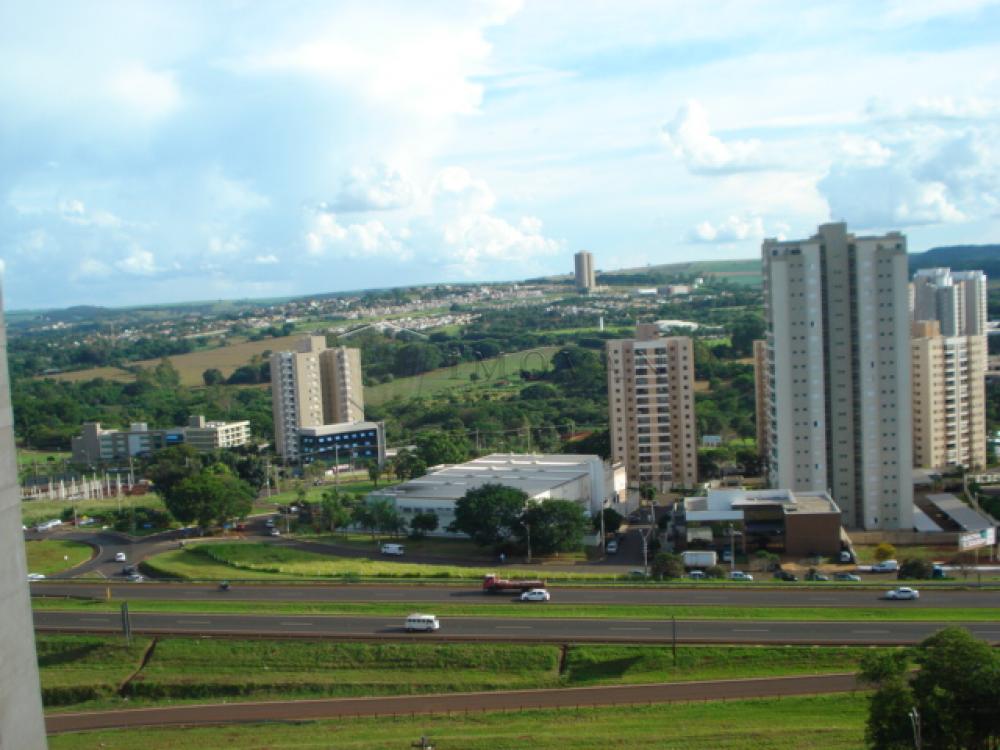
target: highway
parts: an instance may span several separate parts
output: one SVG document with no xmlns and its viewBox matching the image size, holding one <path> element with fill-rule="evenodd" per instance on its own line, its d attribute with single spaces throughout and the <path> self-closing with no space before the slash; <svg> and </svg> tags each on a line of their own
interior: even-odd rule
<svg viewBox="0 0 1000 750">
<path fill-rule="evenodd" d="M 135 613 L 130 618 L 135 633 L 204 636 L 218 635 L 268 637 L 330 637 L 354 639 L 392 639 L 566 642 L 671 642 L 675 625 L 670 620 L 442 617 L 439 632 L 410 634 L 404 631 L 402 617 L 380 617 L 293 615 L 251 615 Z M 890 644 L 913 644 L 922 640 L 950 623 L 906 622 L 828 622 L 678 620 L 676 624 L 677 643 Z M 120 632 L 121 624 L 118 613 L 35 611 L 34 619 L 36 630 L 72 632 Z M 1000 643 L 1000 622 L 951 623 L 965 627 L 976 637 L 992 643 Z"/>
<path fill-rule="evenodd" d="M 1000 590 L 953 590 L 921 589 L 919 602 L 890 601 L 884 598 L 885 592 L 896 585 L 888 579 L 879 589 L 834 587 L 825 590 L 818 586 L 778 588 L 718 588 L 703 584 L 692 584 L 689 588 L 593 587 L 550 587 L 553 602 L 563 604 L 761 607 L 810 607 L 859 608 L 882 607 L 961 608 L 1000 607 Z M 228 600 L 290 602 L 400 602 L 427 604 L 447 602 L 488 606 L 515 600 L 515 595 L 487 595 L 473 585 L 462 587 L 407 585 L 244 584 L 234 581 L 229 591 L 221 592 L 216 584 L 193 584 L 157 582 L 127 583 L 58 582 L 52 581 L 32 583 L 32 596 L 65 596 L 104 599 L 109 587 L 114 600 L 224 601 Z"/>
</svg>

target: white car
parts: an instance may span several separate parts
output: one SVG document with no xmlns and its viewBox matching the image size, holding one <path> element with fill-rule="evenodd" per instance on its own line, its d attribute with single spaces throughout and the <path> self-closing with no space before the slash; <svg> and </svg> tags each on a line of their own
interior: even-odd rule
<svg viewBox="0 0 1000 750">
<path fill-rule="evenodd" d="M 550 600 L 550 594 L 546 589 L 542 589 L 531 589 L 521 594 L 520 599 L 522 601 L 544 601 L 546 602 Z"/>
<path fill-rule="evenodd" d="M 29 581 L 43 580 L 46 579 L 46 575 L 38 573 L 28 573 L 27 577 Z"/>
<path fill-rule="evenodd" d="M 729 573 L 729 579 L 733 580 L 750 581 L 754 580 L 752 575 L 741 571 L 734 571 Z"/>
<path fill-rule="evenodd" d="M 269 534 L 270 532 L 270 536 L 277 537 L 281 535 L 280 529 L 276 528 L 271 528 Z"/>
<path fill-rule="evenodd" d="M 616 554 L 619 549 L 619 543 L 616 539 L 612 539 L 606 543 L 606 554 Z"/>
<path fill-rule="evenodd" d="M 127 557 L 124 552 L 119 552 L 115 554 L 115 562 L 127 562 Z"/>
<path fill-rule="evenodd" d="M 919 599 L 919 591 L 909 587 L 898 587 L 898 588 L 891 590 L 886 593 L 886 598 L 892 600 L 914 600 Z"/>
</svg>

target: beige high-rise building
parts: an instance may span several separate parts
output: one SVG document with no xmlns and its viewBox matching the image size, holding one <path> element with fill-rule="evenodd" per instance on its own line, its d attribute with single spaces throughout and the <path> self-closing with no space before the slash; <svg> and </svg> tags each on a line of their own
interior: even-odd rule
<svg viewBox="0 0 1000 750">
<path fill-rule="evenodd" d="M 755 392 L 755 421 L 757 454 L 765 461 L 769 454 L 768 435 L 769 412 L 768 395 L 767 344 L 766 340 L 754 340 L 753 345 L 753 357 Z"/>
<path fill-rule="evenodd" d="M 985 274 L 980 270 L 952 271 L 948 268 L 929 268 L 916 271 L 911 284 L 911 319 L 915 321 L 939 321 L 941 336 L 958 336 L 985 335 L 987 328 L 987 295 L 988 281 Z"/>
<path fill-rule="evenodd" d="M 43 750 L 47 747 L 36 655 L 22 524 L 20 492 L 18 488 L 13 422 L 9 391 L 6 336 L 2 313 L 2 296 L 0 296 L 0 607 L 2 611 L 2 636 L 0 640 L 0 747 L 22 750 Z"/>
<path fill-rule="evenodd" d="M 343 348 L 329 349 L 324 336 L 307 336 L 300 341 L 296 351 L 276 352 L 271 357 L 272 403 L 276 452 L 290 460 L 299 458 L 298 428 L 363 420 L 364 411 L 363 390 L 359 350 Z"/>
<path fill-rule="evenodd" d="M 575 284 L 578 289 L 584 291 L 592 291 L 596 286 L 596 279 L 594 267 L 593 256 L 590 252 L 582 251 L 575 254 L 574 258 L 575 262 Z"/>
<path fill-rule="evenodd" d="M 942 336 L 939 321 L 919 321 L 914 323 L 911 345 L 913 381 L 912 402 L 913 426 L 913 460 L 915 466 L 936 469 L 958 466 L 980 468 L 986 465 L 985 395 L 986 336 Z"/>
<path fill-rule="evenodd" d="M 848 233 L 843 222 L 821 225 L 816 235 L 807 239 L 784 241 L 766 239 L 762 246 L 767 338 L 769 478 L 772 486 L 797 491 L 828 491 L 843 511 L 845 526 L 868 529 L 913 529 L 911 387 L 906 240 L 898 231 L 881 236 L 857 236 Z"/>
<path fill-rule="evenodd" d="M 660 337 L 656 325 L 638 325 L 635 339 L 606 341 L 610 434 L 613 460 L 624 462 L 630 485 L 637 486 L 649 484 L 662 491 L 677 487 L 694 487 L 697 483 L 697 444 L 694 403 L 694 359 L 692 341 L 687 337 Z"/>
</svg>

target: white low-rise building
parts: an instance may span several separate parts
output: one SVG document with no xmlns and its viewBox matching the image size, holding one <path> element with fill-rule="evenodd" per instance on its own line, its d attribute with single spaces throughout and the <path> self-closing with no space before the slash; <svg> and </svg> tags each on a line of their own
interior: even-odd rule
<svg viewBox="0 0 1000 750">
<path fill-rule="evenodd" d="M 597 513 L 606 501 L 613 504 L 624 498 L 624 466 L 610 467 L 597 455 L 577 455 L 491 454 L 465 463 L 437 468 L 422 477 L 372 492 L 368 499 L 391 499 L 401 516 L 408 521 L 417 513 L 432 512 L 438 516 L 440 534 L 454 521 L 454 504 L 469 491 L 487 484 L 498 484 L 524 491 L 532 501 L 541 502 L 552 499 L 570 500 L 581 504 L 588 513 Z"/>
</svg>

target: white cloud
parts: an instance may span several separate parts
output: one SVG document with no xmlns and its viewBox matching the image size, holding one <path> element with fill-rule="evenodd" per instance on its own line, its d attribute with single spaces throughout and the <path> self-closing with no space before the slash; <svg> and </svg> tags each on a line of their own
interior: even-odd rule
<svg viewBox="0 0 1000 750">
<path fill-rule="evenodd" d="M 751 140 L 725 142 L 711 133 L 706 109 L 697 100 L 690 100 L 681 107 L 672 121 L 662 126 L 661 136 L 674 155 L 683 161 L 689 171 L 698 174 L 723 174 L 762 168 L 759 141 Z"/>
<path fill-rule="evenodd" d="M 344 211 L 348 212 L 397 209 L 408 206 L 414 201 L 415 193 L 413 185 L 399 170 L 386 164 L 377 164 L 368 168 L 354 167 L 342 184 L 336 199 L 330 208 L 335 211 Z"/>
<path fill-rule="evenodd" d="M 754 216 L 743 218 L 732 214 L 724 220 L 714 224 L 708 221 L 704 221 L 695 226 L 691 232 L 690 241 L 703 243 L 720 242 L 730 242 L 762 238 L 765 233 L 762 217 Z"/>
<path fill-rule="evenodd" d="M 232 234 L 227 236 L 213 236 L 209 238 L 208 245 L 208 252 L 212 255 L 238 255 L 246 246 L 246 239 L 242 236 L 238 234 Z"/>
<path fill-rule="evenodd" d="M 133 247 L 128 255 L 114 263 L 115 267 L 119 270 L 127 274 L 139 276 L 149 276 L 158 272 L 153 253 L 139 247 Z"/>
<path fill-rule="evenodd" d="M 108 94 L 112 101 L 143 119 L 150 121 L 158 120 L 175 112 L 181 104 L 181 94 L 176 82 L 174 73 L 170 71 L 154 71 L 139 62 L 124 66 L 115 72 L 108 78 L 106 86 Z"/>
<path fill-rule="evenodd" d="M 881 166 L 887 163 L 892 156 L 892 150 L 873 138 L 861 135 L 841 134 L 839 141 L 839 155 L 840 161 L 865 166 Z"/>
<path fill-rule="evenodd" d="M 268 254 L 266 255 L 259 255 L 254 257 L 253 263 L 260 265 L 274 265 L 280 262 L 277 256 L 273 254 Z"/>
<path fill-rule="evenodd" d="M 473 177 L 469 170 L 462 167 L 452 166 L 440 170 L 431 183 L 430 191 L 435 211 L 439 214 L 452 215 L 462 215 L 470 213 L 483 213 L 492 210 L 496 202 L 496 197 L 485 180 Z"/>
<path fill-rule="evenodd" d="M 306 234 L 306 247 L 309 254 L 315 256 L 333 255 L 337 257 L 364 258 L 387 257 L 404 260 L 411 254 L 382 222 L 373 220 L 361 223 L 341 224 L 334 213 L 321 209 L 317 209 L 312 212 Z"/>
<path fill-rule="evenodd" d="M 542 222 L 535 217 L 525 217 L 516 225 L 490 214 L 472 214 L 461 217 L 445 226 L 442 233 L 447 252 L 447 261 L 461 269 L 467 275 L 477 275 L 483 273 L 485 263 L 506 263 L 517 264 L 532 263 L 563 250 L 563 243 L 541 235 Z"/>
<path fill-rule="evenodd" d="M 104 262 L 94 258 L 84 258 L 79 264 L 77 268 L 77 276 L 85 278 L 105 278 L 112 275 L 112 269 Z"/>
<path fill-rule="evenodd" d="M 894 102 L 883 97 L 873 97 L 865 103 L 864 115 L 872 121 L 951 121 L 986 120 L 1000 116 L 1000 101 L 993 99 L 976 96 L 965 96 L 959 97 L 946 95 L 936 97 L 922 96 L 905 103 Z"/>
</svg>

